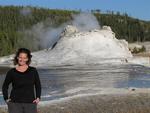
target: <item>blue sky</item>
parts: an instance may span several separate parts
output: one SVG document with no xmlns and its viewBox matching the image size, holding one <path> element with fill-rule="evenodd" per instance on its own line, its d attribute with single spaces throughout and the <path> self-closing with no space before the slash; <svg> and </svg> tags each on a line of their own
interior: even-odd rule
<svg viewBox="0 0 150 113">
<path fill-rule="evenodd" d="M 150 12 L 149 14 L 150 8 L 150 0 L 0 0 L 0 5 L 26 5 L 42 7 L 60 9 L 75 9 L 79 10 L 80 9 L 84 10 L 99 9 L 102 11 L 104 11 L 111 10 L 116 12 L 117 11 L 122 12 L 120 13 L 125 13 L 125 12 L 131 16 L 137 18 L 144 20 L 146 20 L 150 21 Z"/>
</svg>

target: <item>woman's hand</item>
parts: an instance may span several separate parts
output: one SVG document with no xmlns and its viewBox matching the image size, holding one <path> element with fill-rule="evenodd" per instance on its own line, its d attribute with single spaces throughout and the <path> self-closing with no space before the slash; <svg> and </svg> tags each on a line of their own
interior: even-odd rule
<svg viewBox="0 0 150 113">
<path fill-rule="evenodd" d="M 6 102 L 7 103 L 11 101 L 11 99 L 7 99 Z"/>
<path fill-rule="evenodd" d="M 32 102 L 38 104 L 40 100 L 39 98 L 36 99 Z"/>
</svg>

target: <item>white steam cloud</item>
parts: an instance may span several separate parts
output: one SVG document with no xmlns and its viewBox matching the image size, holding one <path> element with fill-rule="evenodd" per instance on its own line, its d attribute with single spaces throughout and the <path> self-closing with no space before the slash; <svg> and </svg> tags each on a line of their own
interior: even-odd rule
<svg viewBox="0 0 150 113">
<path fill-rule="evenodd" d="M 34 43 L 36 47 L 40 47 L 41 49 L 50 48 L 53 44 L 59 40 L 60 35 L 64 28 L 68 23 L 70 23 L 78 28 L 79 31 L 87 31 L 95 29 L 100 29 L 100 26 L 96 18 L 93 14 L 87 13 L 80 13 L 82 14 L 72 15 L 73 19 L 73 20 L 62 25 L 57 28 L 47 27 L 45 27 L 43 22 L 37 24 L 32 27 L 32 29 L 28 30 L 27 29 L 27 33 L 37 38 L 35 40 L 34 38 Z M 25 13 L 26 15 L 26 11 L 22 11 Z"/>
<path fill-rule="evenodd" d="M 73 20 L 72 24 L 78 28 L 78 30 L 83 31 L 88 31 L 94 29 L 100 29 L 100 26 L 96 18 L 93 14 L 89 13 L 81 13 L 77 15 L 73 15 Z"/>
<path fill-rule="evenodd" d="M 31 9 L 28 7 L 24 7 L 20 10 L 20 14 L 24 15 L 25 16 L 31 15 L 32 13 Z"/>
</svg>

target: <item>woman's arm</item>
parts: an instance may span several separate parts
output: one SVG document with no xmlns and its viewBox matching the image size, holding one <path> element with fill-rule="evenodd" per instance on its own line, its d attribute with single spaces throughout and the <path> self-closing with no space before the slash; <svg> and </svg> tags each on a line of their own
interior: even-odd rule
<svg viewBox="0 0 150 113">
<path fill-rule="evenodd" d="M 6 75 L 5 79 L 3 83 L 2 88 L 3 97 L 5 101 L 8 99 L 8 91 L 9 85 L 12 81 L 12 79 L 11 75 L 10 70 L 9 70 Z"/>
<path fill-rule="evenodd" d="M 36 94 L 36 98 L 39 98 L 40 100 L 41 96 L 41 84 L 38 72 L 35 68 L 35 88 Z"/>
</svg>

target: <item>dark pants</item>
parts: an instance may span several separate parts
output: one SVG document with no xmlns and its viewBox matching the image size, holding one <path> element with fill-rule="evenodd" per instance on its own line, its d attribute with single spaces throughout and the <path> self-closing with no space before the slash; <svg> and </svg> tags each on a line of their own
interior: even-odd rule
<svg viewBox="0 0 150 113">
<path fill-rule="evenodd" d="M 7 103 L 8 107 L 8 112 L 11 113 L 37 113 L 37 104 L 35 103 L 19 103 L 9 102 Z"/>
</svg>

